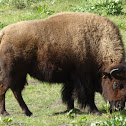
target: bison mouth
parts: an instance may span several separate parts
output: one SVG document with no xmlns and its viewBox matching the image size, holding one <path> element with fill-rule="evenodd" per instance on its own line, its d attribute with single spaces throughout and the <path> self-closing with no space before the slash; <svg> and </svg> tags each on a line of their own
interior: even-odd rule
<svg viewBox="0 0 126 126">
<path fill-rule="evenodd" d="M 113 101 L 108 103 L 110 103 L 110 113 L 112 113 L 114 111 L 118 111 L 123 110 L 125 106 L 125 102 L 123 101 Z"/>
</svg>

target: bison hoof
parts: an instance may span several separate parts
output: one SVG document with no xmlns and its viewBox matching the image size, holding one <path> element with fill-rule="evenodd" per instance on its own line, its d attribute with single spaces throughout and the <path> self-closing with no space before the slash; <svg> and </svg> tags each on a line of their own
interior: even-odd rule
<svg viewBox="0 0 126 126">
<path fill-rule="evenodd" d="M 92 111 L 93 115 L 100 115 L 102 114 L 98 111 L 93 111 L 93 113 Z"/>
<path fill-rule="evenodd" d="M 3 112 L 2 113 L 3 116 L 8 116 L 10 114 L 6 111 L 5 111 Z"/>
<path fill-rule="evenodd" d="M 22 113 L 25 114 L 27 116 L 31 116 L 33 114 L 29 111 L 25 112 Z"/>
</svg>

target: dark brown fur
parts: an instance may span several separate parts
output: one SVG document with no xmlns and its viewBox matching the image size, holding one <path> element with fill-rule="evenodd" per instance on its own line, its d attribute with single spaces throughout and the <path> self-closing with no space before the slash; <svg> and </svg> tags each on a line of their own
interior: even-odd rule
<svg viewBox="0 0 126 126">
<path fill-rule="evenodd" d="M 26 75 L 29 74 L 33 77 L 38 79 L 42 81 L 50 82 L 63 83 L 62 96 L 63 102 L 67 104 L 68 110 L 74 108 L 74 102 L 73 93 L 75 92 L 79 103 L 82 107 L 89 106 L 91 112 L 97 114 L 99 113 L 95 105 L 94 100 L 94 95 L 96 91 L 102 93 L 102 86 L 107 89 L 103 82 L 101 87 L 102 76 L 102 72 L 106 70 L 112 64 L 119 64 L 125 60 L 124 48 L 118 28 L 110 21 L 106 18 L 94 14 L 76 13 L 62 13 L 43 20 L 27 21 L 20 22 L 6 27 L 1 31 L 0 36 L 1 41 L 0 50 L 0 62 L 2 73 L 1 85 L 0 90 L 0 112 L 4 115 L 8 114 L 5 109 L 5 94 L 9 87 L 10 88 L 22 109 L 25 114 L 29 116 L 32 114 L 27 107 L 22 98 L 21 93 L 23 89 L 26 82 Z M 111 99 L 116 101 L 116 97 L 114 94 Z M 123 91 L 122 96 L 125 95 Z M 107 93 L 106 95 L 112 95 Z"/>
</svg>

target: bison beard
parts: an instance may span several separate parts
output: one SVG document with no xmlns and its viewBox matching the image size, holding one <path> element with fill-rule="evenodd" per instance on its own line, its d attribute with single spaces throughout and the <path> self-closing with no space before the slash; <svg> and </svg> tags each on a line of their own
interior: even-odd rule
<svg viewBox="0 0 126 126">
<path fill-rule="evenodd" d="M 25 21 L 10 25 L 4 28 L 0 33 L 0 64 L 2 75 L 0 83 L 0 113 L 4 115 L 8 115 L 8 114 L 5 108 L 5 97 L 6 91 L 10 88 L 18 102 L 23 111 L 28 117 L 32 114 L 29 110 L 22 97 L 21 93 L 24 87 L 26 82 L 26 77 L 28 73 L 33 77 L 41 81 L 52 83 L 63 83 L 62 94 L 62 98 L 63 102 L 67 104 L 67 109 L 69 110 L 74 108 L 74 101 L 77 97 L 78 102 L 82 108 L 88 106 L 91 112 L 95 114 L 100 114 L 94 102 L 94 98 L 95 92 L 99 92 L 103 94 L 104 98 L 117 105 L 117 101 L 125 101 L 125 98 L 119 96 L 125 96 L 125 88 L 120 90 L 118 89 L 112 89 L 113 85 L 111 85 L 117 81 L 123 83 L 118 79 L 111 77 L 110 71 L 106 71 L 106 69 L 111 68 L 112 63 L 117 65 L 116 70 L 119 64 L 124 63 L 125 59 L 125 55 L 123 45 L 119 31 L 117 27 L 110 21 L 106 18 L 94 14 L 78 13 L 61 13 L 46 19 L 41 20 L 29 21 Z M 102 77 L 104 72 L 109 76 L 105 78 Z M 122 65 L 126 68 L 125 64 Z M 123 88 L 125 84 L 124 82 Z"/>
</svg>

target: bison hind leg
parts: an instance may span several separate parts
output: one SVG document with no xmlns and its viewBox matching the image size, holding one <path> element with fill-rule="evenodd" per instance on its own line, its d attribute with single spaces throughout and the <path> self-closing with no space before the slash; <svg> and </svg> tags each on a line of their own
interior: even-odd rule
<svg viewBox="0 0 126 126">
<path fill-rule="evenodd" d="M 5 82 L 4 84 L 1 80 L 0 83 L 0 113 L 4 116 L 6 116 L 10 114 L 6 111 L 5 106 L 5 96 L 7 89 L 8 91 L 8 86 L 5 85 Z"/>
<path fill-rule="evenodd" d="M 21 92 L 22 91 L 16 90 L 12 90 L 13 93 L 15 97 L 18 102 L 18 103 L 20 106 L 24 114 L 28 116 L 31 116 L 32 114 L 25 103 L 22 97 Z"/>
<path fill-rule="evenodd" d="M 22 110 L 25 115 L 29 116 L 33 115 L 32 114 L 25 103 L 22 97 L 22 94 L 21 94 L 25 84 L 26 84 L 26 73 L 25 75 L 21 75 L 14 77 L 12 77 L 11 82 L 13 84 L 10 88 L 12 91 L 16 99 Z"/>
</svg>

